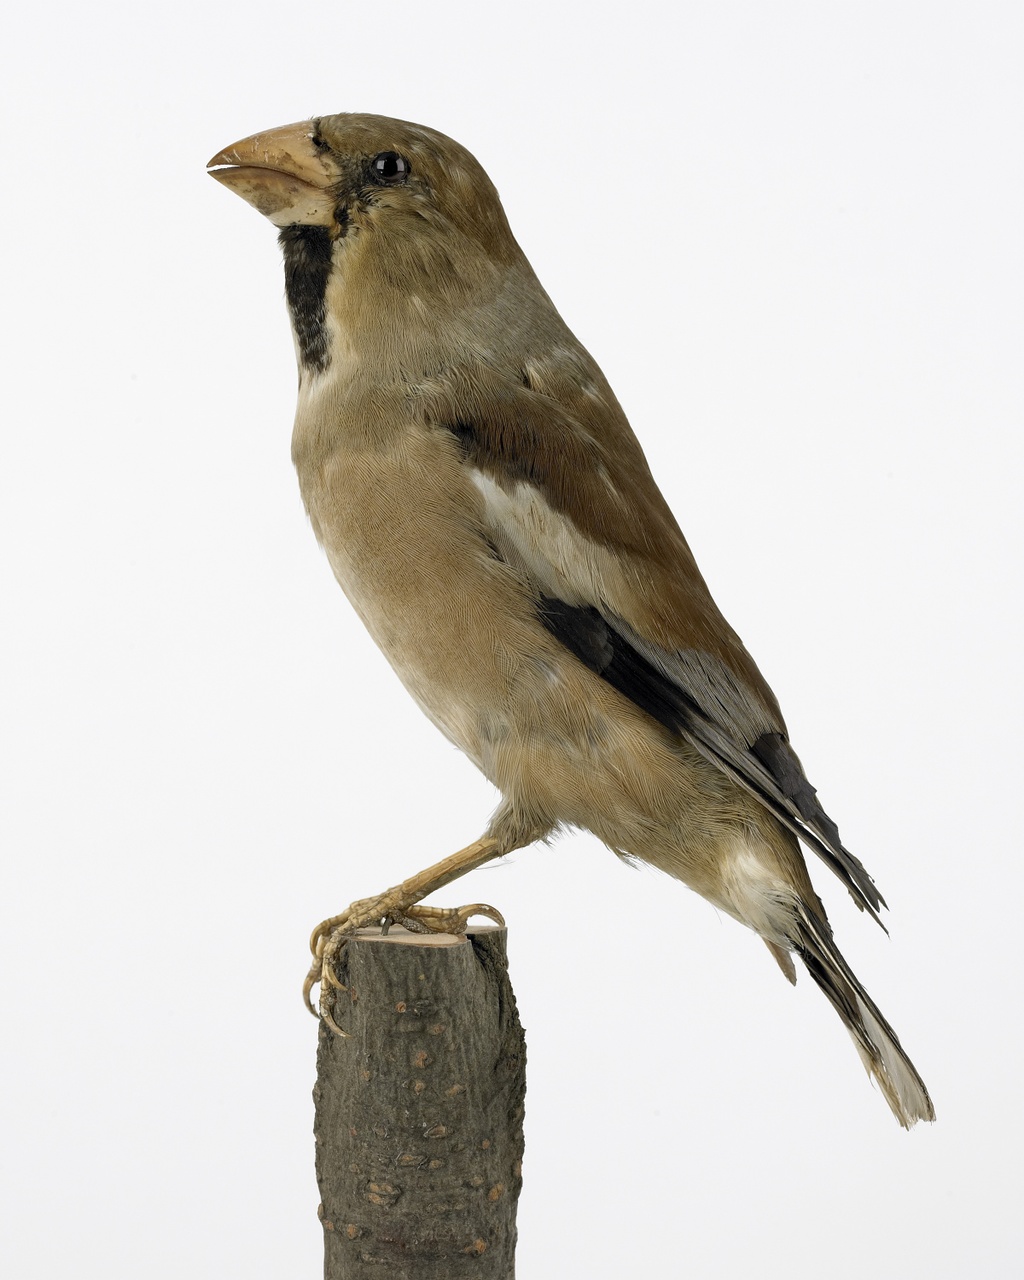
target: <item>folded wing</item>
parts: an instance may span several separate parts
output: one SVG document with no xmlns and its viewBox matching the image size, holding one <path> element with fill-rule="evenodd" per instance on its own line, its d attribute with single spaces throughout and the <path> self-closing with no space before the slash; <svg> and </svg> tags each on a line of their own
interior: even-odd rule
<svg viewBox="0 0 1024 1280">
<path fill-rule="evenodd" d="M 429 425 L 449 432 L 482 499 L 486 536 L 498 552 L 524 574 L 534 591 L 539 621 L 577 658 L 656 720 L 682 737 L 754 796 L 819 855 L 875 920 L 884 901 L 860 861 L 842 845 L 837 827 L 822 808 L 790 743 L 778 704 L 747 651 L 720 614 L 618 404 L 595 366 L 585 368 L 508 379 L 486 370 L 439 379 L 420 391 L 419 406 Z"/>
</svg>

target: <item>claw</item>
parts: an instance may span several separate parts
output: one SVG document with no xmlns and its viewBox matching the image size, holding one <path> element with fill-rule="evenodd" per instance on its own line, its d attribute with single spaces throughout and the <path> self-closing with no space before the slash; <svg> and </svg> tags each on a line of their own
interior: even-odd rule
<svg viewBox="0 0 1024 1280">
<path fill-rule="evenodd" d="M 303 983 L 302 992 L 303 1001 L 308 1011 L 315 1017 L 319 1017 L 318 1011 L 313 1006 L 311 999 L 311 994 L 313 987 L 317 985 L 321 978 L 321 972 L 317 965 L 312 965 Z"/>
<path fill-rule="evenodd" d="M 351 1038 L 351 1035 L 339 1026 L 334 1020 L 330 1012 L 326 1010 L 321 1010 L 320 1017 L 327 1027 L 336 1035 L 342 1038 Z"/>
<path fill-rule="evenodd" d="M 340 1027 L 333 1017 L 335 998 L 330 988 L 346 990 L 337 980 L 335 976 L 325 967 L 321 979 L 318 1003 L 319 1017 L 332 1032 L 342 1038 L 350 1038 L 350 1034 Z"/>
<path fill-rule="evenodd" d="M 350 989 L 339 980 L 332 966 L 325 963 L 322 968 L 320 979 L 321 987 L 328 986 L 337 991 L 347 991 Z"/>
<path fill-rule="evenodd" d="M 327 956 L 326 951 L 331 940 L 321 936 L 318 942 L 318 953 L 303 982 L 302 993 L 304 1003 L 309 1012 L 315 1017 L 323 1017 L 322 1010 L 315 1009 L 310 998 L 313 987 L 319 985 L 321 989 L 321 999 L 318 1004 L 322 1003 L 322 994 L 329 987 L 337 991 L 347 991 L 348 987 L 338 979 L 331 962 L 346 940 L 343 936 Z"/>
</svg>

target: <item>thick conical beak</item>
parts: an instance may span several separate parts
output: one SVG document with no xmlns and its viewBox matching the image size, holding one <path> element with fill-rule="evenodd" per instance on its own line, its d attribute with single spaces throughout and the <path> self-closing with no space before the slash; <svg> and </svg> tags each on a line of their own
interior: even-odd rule
<svg viewBox="0 0 1024 1280">
<path fill-rule="evenodd" d="M 329 225 L 333 222 L 336 201 L 330 189 L 339 176 L 327 153 L 314 144 L 314 125 L 311 120 L 256 134 L 232 145 L 213 157 L 207 167 L 210 175 L 242 197 L 279 227 L 300 224 Z"/>
</svg>

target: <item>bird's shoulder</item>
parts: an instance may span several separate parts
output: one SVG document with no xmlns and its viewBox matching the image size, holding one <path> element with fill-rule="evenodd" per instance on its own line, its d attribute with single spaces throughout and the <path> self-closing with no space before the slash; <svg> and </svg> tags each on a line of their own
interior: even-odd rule
<svg viewBox="0 0 1024 1280">
<path fill-rule="evenodd" d="M 445 431 L 483 496 L 485 513 L 494 539 L 524 561 L 542 589 L 570 605 L 594 606 L 622 617 L 636 637 L 665 655 L 698 655 L 708 669 L 725 671 L 728 683 L 747 688 L 774 729 L 783 725 L 775 697 L 739 638 L 718 609 L 681 530 L 653 476 L 639 441 L 600 369 L 582 348 L 567 346 L 562 350 L 524 357 L 513 367 L 464 362 L 424 381 L 415 395 L 415 412 L 430 428 Z"/>
</svg>

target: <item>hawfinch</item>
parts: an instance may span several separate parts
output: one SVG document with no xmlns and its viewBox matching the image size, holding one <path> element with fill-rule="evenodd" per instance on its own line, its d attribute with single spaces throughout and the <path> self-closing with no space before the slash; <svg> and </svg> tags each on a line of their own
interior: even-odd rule
<svg viewBox="0 0 1024 1280">
<path fill-rule="evenodd" d="M 512 234 L 495 188 L 467 149 L 430 128 L 374 115 L 340 113 L 256 134 L 215 155 L 209 171 L 278 226 L 300 374 L 292 452 L 308 516 L 339 583 L 400 679 L 429 718 L 498 787 L 503 799 L 479 841 L 378 897 L 357 903 L 318 928 L 307 992 L 320 981 L 322 1012 L 330 1017 L 331 960 L 352 930 L 382 920 L 458 930 L 471 909 L 449 912 L 417 905 L 422 897 L 476 866 L 569 827 L 586 828 L 624 859 L 641 860 L 675 877 L 760 935 L 790 982 L 797 955 L 840 1017 L 901 1126 L 935 1118 L 928 1091 L 894 1033 L 839 951 L 799 850 L 801 840 L 839 877 L 859 906 L 877 919 L 883 898 L 822 807 L 792 747 L 776 698 L 738 637 L 719 611 L 602 370 L 563 323 Z"/>
</svg>

